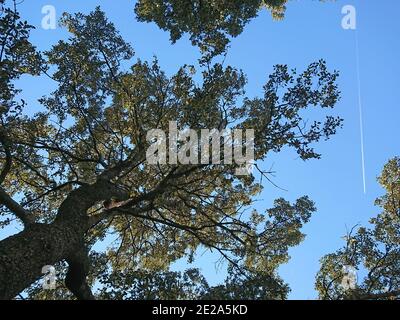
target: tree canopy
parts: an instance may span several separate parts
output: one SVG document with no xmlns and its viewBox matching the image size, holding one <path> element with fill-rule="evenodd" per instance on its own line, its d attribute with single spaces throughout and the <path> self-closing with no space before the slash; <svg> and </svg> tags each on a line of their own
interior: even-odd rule
<svg viewBox="0 0 400 320">
<path fill-rule="evenodd" d="M 263 8 L 269 9 L 275 19 L 283 19 L 287 0 L 253 0 L 239 1 L 219 0 L 215 1 L 199 0 L 187 1 L 175 0 L 169 1 L 159 0 L 155 1 L 145 0 L 141 0 L 136 3 L 135 10 L 139 21 L 154 22 L 162 29 L 170 32 L 171 42 L 175 42 L 188 32 L 192 44 L 198 46 L 205 55 L 204 60 L 206 61 L 217 55 L 224 53 L 226 50 L 231 38 L 237 36 L 242 33 L 246 24 L 253 18 L 257 16 L 259 11 Z"/>
<path fill-rule="evenodd" d="M 88 14 L 64 14 L 60 24 L 70 32 L 68 39 L 60 40 L 45 52 L 38 52 L 29 40 L 30 25 L 21 19 L 14 1 L 0 0 L 3 8 L 0 18 L 1 41 L 0 142 L 0 202 L 1 228 L 17 219 L 25 230 L 0 242 L 0 298 L 12 298 L 25 289 L 31 298 L 120 298 L 131 299 L 154 298 L 222 298 L 285 299 L 289 289 L 277 273 L 278 267 L 289 260 L 288 250 L 303 240 L 302 228 L 316 210 L 314 202 L 305 195 L 292 203 L 281 198 L 263 212 L 252 209 L 252 204 L 263 188 L 259 178 L 269 176 L 256 164 L 272 154 L 291 147 L 303 160 L 320 158 L 314 143 L 331 137 L 341 125 L 342 119 L 330 115 L 340 96 L 337 83 L 338 72 L 329 70 L 324 60 L 317 60 L 300 72 L 285 65 L 276 65 L 272 74 L 267 76 L 262 97 L 248 98 L 245 93 L 246 77 L 241 70 L 215 62 L 210 58 L 225 52 L 229 36 L 238 36 L 249 19 L 254 18 L 261 6 L 267 6 L 276 17 L 282 17 L 285 1 L 139 1 L 135 9 L 140 20 L 156 22 L 161 29 L 170 30 L 173 42 L 188 32 L 194 45 L 200 45 L 207 66 L 181 66 L 173 76 L 166 76 L 156 58 L 149 62 L 134 58 L 134 51 L 99 7 Z M 179 129 L 254 129 L 256 171 L 246 176 L 236 176 L 237 163 L 187 165 L 183 164 L 149 164 L 146 160 L 146 151 L 152 142 L 146 140 L 146 133 L 154 128 L 168 131 L 170 121 L 176 121 Z M 224 285 L 210 287 L 198 270 L 191 269 L 180 274 L 169 271 L 170 264 L 182 258 L 193 261 L 200 247 L 216 251 L 229 266 L 229 274 Z M 18 98 L 19 89 L 14 87 L 15 80 L 25 74 L 47 76 L 58 85 L 54 92 L 43 92 L 40 111 L 33 115 L 26 114 L 26 103 Z M 56 291 L 41 291 L 37 284 L 43 265 L 54 264 L 65 281 Z M 111 236 L 117 239 L 105 253 L 92 250 L 94 244 Z M 324 118 L 311 121 L 306 112 L 316 107 L 327 113 Z M 380 203 L 389 211 L 390 201 L 383 197 Z M 387 231 L 377 219 L 380 234 Z M 122 68 L 123 62 L 131 65 L 128 71 Z M 100 288 L 95 295 L 91 292 L 94 287 Z M 382 179 L 388 182 L 388 173 Z M 369 232 L 364 230 L 363 240 Z"/>
<path fill-rule="evenodd" d="M 400 232 L 400 157 L 395 157 L 386 164 L 378 181 L 386 192 L 383 196 L 378 198 L 375 203 L 382 211 L 370 221 L 372 228 L 362 227 L 356 227 L 345 236 L 346 245 L 334 253 L 326 255 L 321 261 L 321 268 L 317 276 L 316 287 L 321 299 L 398 299 L 400 295 Z M 354 268 L 359 274 L 366 274 L 353 280 L 358 280 L 353 287 L 342 286 L 343 279 L 346 275 L 346 267 Z"/>
</svg>

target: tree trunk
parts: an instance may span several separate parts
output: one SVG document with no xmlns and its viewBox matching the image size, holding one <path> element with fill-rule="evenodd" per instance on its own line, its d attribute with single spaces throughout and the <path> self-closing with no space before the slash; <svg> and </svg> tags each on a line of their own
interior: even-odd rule
<svg viewBox="0 0 400 320">
<path fill-rule="evenodd" d="M 42 274 L 42 268 L 47 265 L 52 265 L 65 259 L 69 265 L 69 269 L 66 279 L 67 288 L 79 299 L 92 299 L 93 297 L 86 283 L 86 277 L 89 267 L 88 259 L 84 241 L 84 235 L 91 226 L 87 213 L 88 209 L 98 202 L 114 197 L 125 201 L 129 196 L 125 191 L 121 191 L 113 184 L 108 181 L 110 177 L 106 175 L 106 179 L 99 179 L 93 185 L 83 185 L 70 193 L 61 205 L 54 222 L 50 224 L 40 224 L 36 223 L 28 225 L 25 230 L 0 242 L 0 299 L 11 299 L 38 279 Z"/>
<path fill-rule="evenodd" d="M 0 299 L 12 299 L 22 291 L 38 279 L 42 274 L 42 268 L 47 265 L 52 265 L 73 255 L 82 244 L 83 231 L 72 224 L 56 222 L 49 224 L 34 224 L 28 227 L 23 231 L 0 242 Z"/>
</svg>

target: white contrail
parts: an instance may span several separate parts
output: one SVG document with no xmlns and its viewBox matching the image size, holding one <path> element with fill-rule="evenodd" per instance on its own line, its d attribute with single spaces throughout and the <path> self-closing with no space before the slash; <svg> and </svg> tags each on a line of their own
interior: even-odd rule
<svg viewBox="0 0 400 320">
<path fill-rule="evenodd" d="M 365 195 L 367 191 L 366 188 L 366 184 L 365 163 L 364 140 L 363 118 L 362 100 L 361 95 L 361 90 L 360 69 L 359 44 L 358 35 L 358 31 L 357 28 L 355 32 L 356 52 L 356 62 L 358 89 L 358 95 L 359 115 L 360 127 L 361 149 L 362 170 L 363 180 L 363 187 L 364 193 Z"/>
</svg>

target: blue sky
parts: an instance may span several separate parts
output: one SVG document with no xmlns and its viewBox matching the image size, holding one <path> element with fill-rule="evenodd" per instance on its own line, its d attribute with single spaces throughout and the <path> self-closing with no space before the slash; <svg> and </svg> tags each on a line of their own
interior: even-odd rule
<svg viewBox="0 0 400 320">
<path fill-rule="evenodd" d="M 289 2 L 286 17 L 283 21 L 273 21 L 268 12 L 264 11 L 248 25 L 243 34 L 232 42 L 226 63 L 241 69 L 247 74 L 248 82 L 246 89 L 248 96 L 260 95 L 264 84 L 274 64 L 282 63 L 302 70 L 310 63 L 321 58 L 326 60 L 329 67 L 340 71 L 339 86 L 343 96 L 334 112 L 345 118 L 344 127 L 330 141 L 320 143 L 316 149 L 322 153 L 322 160 L 303 162 L 289 150 L 271 157 L 262 165 L 268 169 L 272 164 L 276 175 L 274 182 L 288 191 L 283 191 L 267 184 L 256 208 L 263 209 L 270 207 L 274 198 L 282 197 L 293 200 L 303 195 L 309 195 L 316 203 L 318 211 L 304 230 L 308 237 L 300 246 L 290 250 L 292 258 L 288 264 L 281 267 L 280 274 L 292 286 L 291 299 L 311 299 L 317 297 L 314 288 L 314 278 L 319 266 L 319 260 L 324 254 L 334 251 L 343 244 L 341 237 L 353 226 L 359 223 L 366 225 L 370 217 L 378 214 L 378 208 L 373 206 L 374 199 L 383 192 L 375 181 L 387 159 L 399 154 L 400 147 L 399 130 L 400 111 L 399 106 L 400 94 L 398 77 L 400 73 L 400 44 L 398 37 L 400 30 L 398 15 L 400 4 L 399 0 L 361 0 L 331 1 L 325 2 L 300 0 Z M 38 28 L 32 34 L 32 41 L 41 50 L 49 49 L 56 41 L 66 37 L 65 29 L 43 30 L 41 26 L 42 15 L 41 10 L 44 5 L 52 5 L 56 8 L 58 16 L 64 11 L 73 12 L 79 11 L 88 12 L 99 4 L 124 37 L 134 46 L 136 57 L 149 61 L 156 54 L 163 69 L 172 74 L 183 64 L 194 64 L 199 56 L 197 48 L 192 47 L 185 37 L 172 47 L 169 41 L 169 35 L 153 25 L 135 22 L 133 11 L 134 1 L 89 0 L 81 1 L 51 0 L 24 1 L 20 7 L 23 17 Z M 357 71 L 356 66 L 355 31 L 341 29 L 342 7 L 348 4 L 355 6 L 357 13 L 357 26 L 359 42 L 360 76 L 364 131 L 367 194 L 364 194 L 361 164 Z M 53 89 L 53 84 L 45 79 L 35 79 L 26 77 L 18 84 L 24 89 L 23 98 L 30 103 L 31 112 L 39 109 L 37 98 Z M 216 283 L 224 278 L 223 271 L 215 272 L 214 255 L 206 254 L 199 258 L 199 265 L 211 283 Z M 0 238 L 4 238 L 11 231 L 0 233 Z"/>
</svg>

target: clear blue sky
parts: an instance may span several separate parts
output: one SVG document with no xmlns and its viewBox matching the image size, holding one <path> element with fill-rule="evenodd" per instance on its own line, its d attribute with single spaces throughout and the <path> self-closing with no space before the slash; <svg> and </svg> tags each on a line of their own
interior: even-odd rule
<svg viewBox="0 0 400 320">
<path fill-rule="evenodd" d="M 317 203 L 318 211 L 304 230 L 308 237 L 300 246 L 291 250 L 292 260 L 280 269 L 281 276 L 290 284 L 292 291 L 290 299 L 311 299 L 317 297 L 314 288 L 314 278 L 319 266 L 319 259 L 325 254 L 333 251 L 343 244 L 341 238 L 349 228 L 358 223 L 366 225 L 370 217 L 377 214 L 378 209 L 373 206 L 374 199 L 383 192 L 376 183 L 376 178 L 385 162 L 400 152 L 399 126 L 400 111 L 399 106 L 400 44 L 398 39 L 400 32 L 400 22 L 398 18 L 400 0 L 356 0 L 325 2 L 304 0 L 289 2 L 285 21 L 272 21 L 268 12 L 264 12 L 249 24 L 242 35 L 233 41 L 226 62 L 245 71 L 248 77 L 247 94 L 252 96 L 261 94 L 261 89 L 274 64 L 283 63 L 300 70 L 321 57 L 327 61 L 329 67 L 340 71 L 339 85 L 343 96 L 335 111 L 345 119 L 344 128 L 332 140 L 319 144 L 318 149 L 323 155 L 322 160 L 303 162 L 289 151 L 270 158 L 263 166 L 270 167 L 273 163 L 276 174 L 275 182 L 289 192 L 282 191 L 268 184 L 258 205 L 260 209 L 269 207 L 274 198 L 282 196 L 291 200 L 307 194 Z M 59 28 L 52 30 L 41 30 L 41 10 L 44 5 L 54 5 L 59 16 L 63 11 L 73 12 L 78 11 L 87 12 L 100 5 L 128 41 L 132 43 L 138 58 L 149 59 L 156 54 L 163 69 L 172 74 L 183 64 L 193 64 L 199 56 L 197 48 L 191 47 L 186 38 L 172 46 L 169 41 L 169 35 L 153 25 L 135 22 L 133 11 L 134 0 L 87 0 L 83 1 L 57 0 L 24 1 L 20 7 L 23 17 L 38 28 L 32 33 L 32 41 L 43 51 L 60 39 L 65 38 L 66 32 Z M 360 52 L 360 73 L 364 129 L 367 194 L 363 192 L 361 162 L 355 43 L 355 32 L 341 28 L 342 7 L 348 4 L 354 5 L 357 10 L 357 24 Z M 44 79 L 25 78 L 19 83 L 24 90 L 23 98 L 30 103 L 33 112 L 39 107 L 35 99 L 50 92 L 52 84 Z M 206 253 L 200 260 L 199 265 L 211 283 L 216 283 L 224 278 L 223 271 L 215 272 L 215 257 Z M 1 239 L 11 232 L 16 232 L 16 228 L 0 234 Z"/>
</svg>

